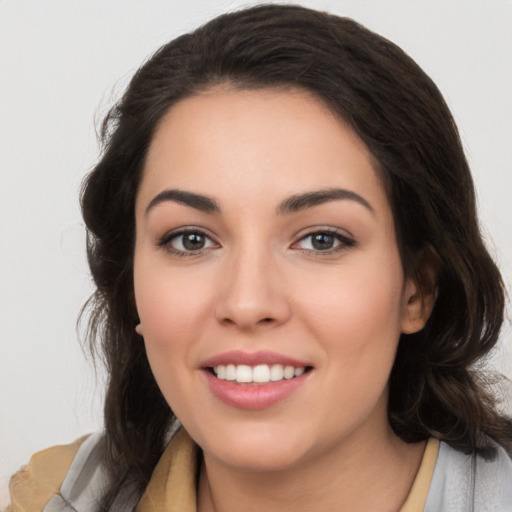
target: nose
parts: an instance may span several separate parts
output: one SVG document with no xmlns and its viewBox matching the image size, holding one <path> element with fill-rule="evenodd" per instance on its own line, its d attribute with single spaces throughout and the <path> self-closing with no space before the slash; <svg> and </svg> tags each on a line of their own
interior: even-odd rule
<svg viewBox="0 0 512 512">
<path fill-rule="evenodd" d="M 236 255 L 227 264 L 218 292 L 216 306 L 216 316 L 219 322 L 228 326 L 233 326 L 241 330 L 248 331 L 255 329 L 269 328 L 284 324 L 291 317 L 291 310 L 284 284 L 283 272 L 279 269 L 272 257 L 262 252 L 248 252 Z"/>
</svg>

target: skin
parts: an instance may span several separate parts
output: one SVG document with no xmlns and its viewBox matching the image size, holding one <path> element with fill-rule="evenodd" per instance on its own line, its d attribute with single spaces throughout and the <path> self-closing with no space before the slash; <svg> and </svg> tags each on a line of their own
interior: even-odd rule
<svg viewBox="0 0 512 512">
<path fill-rule="evenodd" d="M 430 312 L 428 296 L 422 299 L 415 281 L 404 276 L 397 246 L 391 209 L 367 148 L 351 129 L 318 101 L 304 92 L 292 90 L 236 90 L 226 86 L 180 101 L 166 114 L 153 137 L 136 202 L 136 240 L 134 266 L 135 297 L 150 365 L 167 402 L 204 453 L 198 495 L 200 511 L 263 510 L 398 510 L 408 494 L 425 446 L 402 443 L 387 424 L 388 380 L 401 332 L 412 333 L 422 328 Z M 305 361 L 313 367 L 302 385 L 283 401 L 263 409 L 245 410 L 221 402 L 206 385 L 201 363 L 212 356 L 234 349 L 250 352 L 269 350 Z M 330 200 L 315 206 L 283 214 L 275 210 L 291 195 L 336 188 L 347 190 L 363 198 L 367 205 L 351 198 Z M 214 198 L 221 212 L 209 213 L 174 200 L 163 200 L 147 209 L 157 195 L 172 188 Z M 184 238 L 171 234 L 190 227 L 207 235 L 203 249 L 177 255 Z M 340 234 L 329 251 L 316 249 L 309 234 L 329 230 Z"/>
</svg>

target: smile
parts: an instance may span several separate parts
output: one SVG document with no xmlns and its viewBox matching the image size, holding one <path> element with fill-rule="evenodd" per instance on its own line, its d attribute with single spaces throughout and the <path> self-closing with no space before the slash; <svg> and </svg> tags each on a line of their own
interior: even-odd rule
<svg viewBox="0 0 512 512">
<path fill-rule="evenodd" d="M 289 365 L 275 364 L 271 365 L 265 364 L 260 364 L 255 366 L 251 366 L 243 364 L 228 364 L 226 365 L 218 365 L 212 368 L 214 374 L 219 380 L 235 381 L 238 383 L 250 383 L 263 384 L 271 382 L 277 382 L 285 379 L 289 380 L 302 375 L 306 371 L 306 367 L 296 367 Z"/>
<path fill-rule="evenodd" d="M 222 353 L 203 361 L 200 365 L 201 373 L 208 388 L 220 400 L 233 408 L 254 410 L 264 409 L 291 398 L 308 382 L 314 373 L 314 367 L 308 361 L 269 351 L 250 352 L 235 350 Z"/>
</svg>

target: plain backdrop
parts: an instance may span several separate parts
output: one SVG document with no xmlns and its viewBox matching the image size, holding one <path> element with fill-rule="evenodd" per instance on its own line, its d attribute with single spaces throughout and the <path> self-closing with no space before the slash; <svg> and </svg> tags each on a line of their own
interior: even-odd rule
<svg viewBox="0 0 512 512">
<path fill-rule="evenodd" d="M 81 0 L 44 1 L 0 0 L 0 507 L 6 503 L 6 480 L 33 452 L 53 444 L 69 442 L 83 434 L 100 428 L 103 379 L 100 367 L 97 374 L 81 350 L 75 322 L 81 307 L 92 290 L 84 252 L 84 230 L 78 207 L 78 193 L 81 181 L 99 154 L 94 128 L 126 85 L 134 70 L 160 45 L 222 12 L 255 3 L 238 1 L 182 0 Z M 438 84 L 454 114 L 474 173 L 483 228 L 491 249 L 500 265 L 510 292 L 512 281 L 512 210 L 510 198 L 512 187 L 512 2 L 506 0 L 313 0 L 295 2 L 351 17 L 396 42 L 412 56 Z M 510 330 L 505 330 L 495 362 L 500 370 L 511 377 Z"/>
</svg>

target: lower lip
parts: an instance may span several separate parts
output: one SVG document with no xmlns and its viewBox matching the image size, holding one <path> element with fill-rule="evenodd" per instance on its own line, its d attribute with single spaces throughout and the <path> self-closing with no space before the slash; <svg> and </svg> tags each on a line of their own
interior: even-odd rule
<svg viewBox="0 0 512 512">
<path fill-rule="evenodd" d="M 300 376 L 288 380 L 284 379 L 279 381 L 262 384 L 240 384 L 235 381 L 230 381 L 218 379 L 207 370 L 204 370 L 203 373 L 211 390 L 215 396 L 228 405 L 242 409 L 262 409 L 268 407 L 284 400 L 294 393 L 309 377 L 310 372 L 306 372 Z"/>
</svg>

